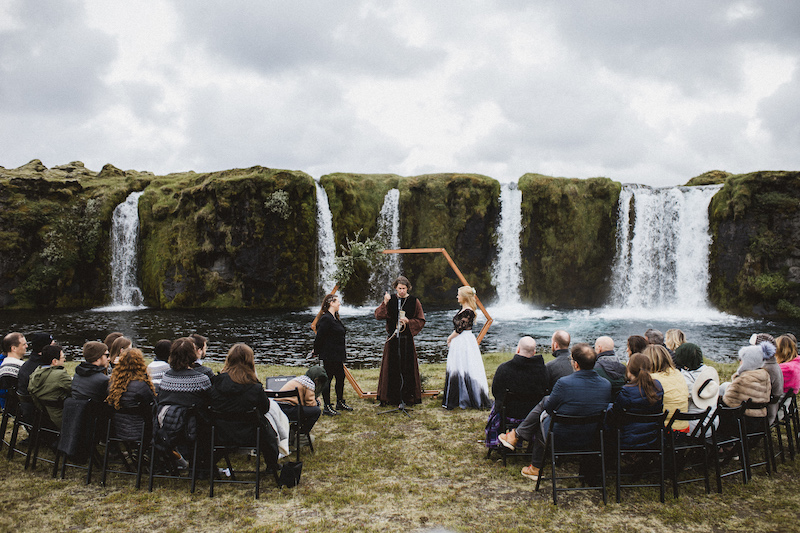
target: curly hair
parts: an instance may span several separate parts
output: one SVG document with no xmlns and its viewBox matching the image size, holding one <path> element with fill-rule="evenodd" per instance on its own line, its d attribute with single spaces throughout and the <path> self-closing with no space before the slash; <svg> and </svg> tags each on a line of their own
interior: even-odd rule
<svg viewBox="0 0 800 533">
<path fill-rule="evenodd" d="M 109 388 L 109 392 L 106 402 L 115 409 L 120 409 L 120 401 L 123 394 L 127 389 L 130 383 L 134 381 L 141 381 L 146 383 L 155 394 L 154 386 L 147 371 L 147 367 L 140 349 L 130 348 L 121 352 L 118 358 L 110 379 Z"/>
</svg>

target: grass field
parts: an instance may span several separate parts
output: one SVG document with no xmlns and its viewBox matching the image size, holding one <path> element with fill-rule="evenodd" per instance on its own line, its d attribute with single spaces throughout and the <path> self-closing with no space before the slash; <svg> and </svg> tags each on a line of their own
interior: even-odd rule
<svg viewBox="0 0 800 533">
<path fill-rule="evenodd" d="M 383 410 L 371 401 L 358 400 L 348 385 L 344 393 L 355 411 L 335 417 L 322 417 L 314 429 L 316 454 L 305 452 L 301 485 L 293 489 L 276 489 L 271 479 L 264 482 L 260 501 L 253 498 L 252 486 L 219 486 L 213 499 L 207 497 L 207 483 L 202 481 L 196 493 L 190 495 L 187 484 L 158 482 L 154 493 L 134 489 L 132 478 L 112 478 L 105 489 L 97 484 L 83 485 L 80 471 L 68 471 L 66 480 L 52 480 L 45 466 L 32 473 L 23 470 L 23 460 L 0 457 L 0 531 L 226 531 L 249 532 L 413 531 L 438 530 L 491 532 L 502 531 L 735 531 L 782 532 L 799 530 L 800 502 L 800 458 L 780 465 L 778 474 L 770 477 L 758 468 L 752 482 L 743 486 L 738 478 L 724 481 L 723 494 L 706 495 L 701 483 L 682 487 L 680 500 L 673 500 L 669 486 L 666 504 L 659 503 L 657 489 L 641 489 L 625 491 L 622 504 L 613 503 L 613 490 L 606 507 L 597 492 L 574 492 L 560 495 L 558 507 L 553 506 L 549 490 L 534 491 L 534 484 L 518 473 L 526 461 L 510 459 L 507 468 L 496 458 L 488 461 L 482 441 L 487 411 L 445 411 L 437 400 L 424 400 L 408 418 L 400 414 L 376 415 Z M 430 389 L 444 382 L 444 364 L 421 366 Z M 364 390 L 376 390 L 377 369 L 352 371 Z M 509 358 L 510 354 L 488 354 L 484 358 L 490 380 L 498 364 Z M 296 367 L 259 367 L 260 376 L 297 373 Z M 724 380 L 733 367 L 717 365 Z"/>
</svg>

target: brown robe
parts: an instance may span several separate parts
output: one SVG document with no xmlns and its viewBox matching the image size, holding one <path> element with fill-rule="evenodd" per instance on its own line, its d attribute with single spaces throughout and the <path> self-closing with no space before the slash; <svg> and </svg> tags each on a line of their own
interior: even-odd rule
<svg viewBox="0 0 800 533">
<path fill-rule="evenodd" d="M 394 335 L 397 324 L 397 296 L 393 295 L 388 304 L 381 303 L 374 313 L 376 319 L 386 321 L 387 340 L 384 345 L 377 392 L 377 398 L 381 403 L 398 404 L 402 401 L 410 405 L 421 403 L 422 394 L 417 355 L 413 338 L 423 327 L 425 323 L 425 316 L 421 304 L 417 298 L 409 295 L 403 307 L 409 320 L 405 329 L 399 335 Z"/>
</svg>

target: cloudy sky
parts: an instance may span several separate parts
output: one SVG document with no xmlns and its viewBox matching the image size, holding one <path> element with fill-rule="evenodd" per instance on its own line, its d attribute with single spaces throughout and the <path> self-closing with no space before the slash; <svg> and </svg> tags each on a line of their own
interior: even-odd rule
<svg viewBox="0 0 800 533">
<path fill-rule="evenodd" d="M 28 0 L 1 0 L 0 5 L 0 165 L 11 169 L 38 157 L 49 167 L 80 160 L 96 171 L 109 162 L 120 168 L 166 173 L 190 170 L 201 172 L 256 165 L 305 171 L 315 177 L 336 171 L 409 175 L 437 172 L 476 172 L 509 182 L 528 172 L 580 178 L 597 176 L 661 186 L 681 184 L 704 171 L 800 170 L 800 2 L 624 1 L 328 1 Z"/>
</svg>

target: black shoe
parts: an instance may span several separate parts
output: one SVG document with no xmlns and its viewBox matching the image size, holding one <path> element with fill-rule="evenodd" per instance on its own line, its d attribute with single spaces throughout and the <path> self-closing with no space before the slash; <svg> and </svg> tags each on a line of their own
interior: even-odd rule
<svg viewBox="0 0 800 533">
<path fill-rule="evenodd" d="M 335 416 L 340 414 L 335 410 L 334 410 L 332 405 L 327 403 L 324 407 L 322 414 L 324 415 L 331 416 Z"/>
<path fill-rule="evenodd" d="M 337 401 L 336 408 L 337 410 L 352 411 L 353 411 L 353 408 L 347 405 L 344 399 L 342 399 Z"/>
</svg>

